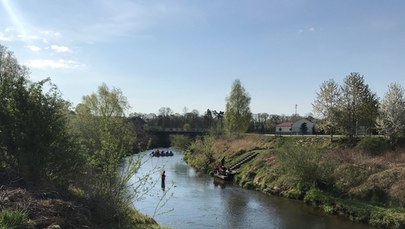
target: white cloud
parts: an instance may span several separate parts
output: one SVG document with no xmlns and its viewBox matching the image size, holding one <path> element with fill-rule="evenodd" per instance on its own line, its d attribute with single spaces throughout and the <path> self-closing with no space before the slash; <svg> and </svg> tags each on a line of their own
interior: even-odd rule
<svg viewBox="0 0 405 229">
<path fill-rule="evenodd" d="M 31 45 L 27 45 L 29 46 L 24 46 L 26 47 L 32 51 L 35 52 L 37 52 L 41 50 L 41 48 L 37 46 Z"/>
<path fill-rule="evenodd" d="M 55 42 L 63 38 L 61 33 L 56 31 L 39 30 L 39 31 L 32 33 L 20 33 L 18 30 L 6 27 L 1 33 L 0 31 L 0 41 L 6 41 L 10 42 L 15 41 L 22 41 L 26 43 L 41 41 L 46 44 L 49 42 Z"/>
<path fill-rule="evenodd" d="M 300 34 L 308 32 L 314 32 L 317 30 L 313 27 L 308 27 L 304 29 L 298 29 L 298 34 Z"/>
<path fill-rule="evenodd" d="M 47 30 L 43 30 L 38 32 L 40 33 L 50 37 L 61 37 L 61 33 L 59 32 L 51 31 Z"/>
<path fill-rule="evenodd" d="M 17 35 L 17 37 L 24 41 L 40 40 L 42 39 L 42 38 L 36 35 L 31 35 L 19 34 L 21 35 Z"/>
<path fill-rule="evenodd" d="M 37 59 L 35 60 L 30 60 L 27 65 L 32 68 L 43 69 L 49 68 L 56 69 L 67 69 L 83 67 L 84 65 L 72 60 L 67 60 L 59 59 L 61 60 L 42 59 Z"/>
<path fill-rule="evenodd" d="M 13 40 L 11 36 L 3 35 L 5 34 L 0 34 L 0 41 L 8 42 Z"/>
<path fill-rule="evenodd" d="M 51 45 L 51 49 L 57 53 L 71 53 L 72 51 L 72 50 L 65 46 Z"/>
</svg>

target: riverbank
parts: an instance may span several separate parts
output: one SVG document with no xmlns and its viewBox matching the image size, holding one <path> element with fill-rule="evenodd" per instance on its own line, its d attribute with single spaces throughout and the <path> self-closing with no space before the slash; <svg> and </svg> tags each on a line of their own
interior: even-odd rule
<svg viewBox="0 0 405 229">
<path fill-rule="evenodd" d="M 385 228 L 405 228 L 405 150 L 387 151 L 372 142 L 363 142 L 371 139 L 362 140 L 354 144 L 347 144 L 343 138 L 331 143 L 329 138 L 291 136 L 287 137 L 254 135 L 236 137 L 208 137 L 194 141 L 186 152 L 185 158 L 187 162 L 198 170 L 209 173 L 215 164 L 225 157 L 225 165 L 231 165 L 252 152 L 259 152 L 258 156 L 240 167 L 235 178 L 235 183 L 245 188 L 259 190 L 265 193 L 302 200 L 311 205 L 321 208 L 327 213 L 343 215 L 354 221 L 362 222 L 373 226 Z M 372 146 L 371 150 L 366 148 Z"/>
<path fill-rule="evenodd" d="M 154 219 L 144 215 L 132 208 L 128 209 L 128 222 L 108 222 L 96 217 L 90 200 L 59 189 L 50 184 L 35 185 L 26 183 L 11 173 L 1 172 L 0 177 L 0 228 L 46 228 L 50 229 L 67 228 L 160 228 Z"/>
</svg>

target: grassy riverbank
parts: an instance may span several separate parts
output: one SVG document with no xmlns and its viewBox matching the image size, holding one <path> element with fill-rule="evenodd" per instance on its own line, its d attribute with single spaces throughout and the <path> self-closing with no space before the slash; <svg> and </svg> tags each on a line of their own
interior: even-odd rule
<svg viewBox="0 0 405 229">
<path fill-rule="evenodd" d="M 405 228 L 405 149 L 389 150 L 380 138 L 366 138 L 353 142 L 348 143 L 343 139 L 339 139 L 331 143 L 329 138 L 315 137 L 290 136 L 286 137 L 272 136 L 246 135 L 237 137 L 214 137 L 210 136 L 194 141 L 187 149 L 185 159 L 189 164 L 202 171 L 209 173 L 212 169 L 213 165 L 225 157 L 226 161 L 225 166 L 236 162 L 251 152 L 259 152 L 260 154 L 240 168 L 235 178 L 235 182 L 241 186 L 250 189 L 256 189 L 269 194 L 279 195 L 284 197 L 302 200 L 311 205 L 321 208 L 327 213 L 344 215 L 354 221 L 358 221 L 382 228 Z"/>
<path fill-rule="evenodd" d="M 128 206 L 123 209 L 121 217 L 104 217 L 99 213 L 109 214 L 110 209 L 97 209 L 99 205 L 95 205 L 94 201 L 77 193 L 59 189 L 50 183 L 34 184 L 27 183 L 10 173 L 0 172 L 0 229 L 23 228 L 86 228 L 161 228 L 154 219 L 140 213 L 132 207 Z M 104 203 L 105 207 L 109 203 Z"/>
</svg>

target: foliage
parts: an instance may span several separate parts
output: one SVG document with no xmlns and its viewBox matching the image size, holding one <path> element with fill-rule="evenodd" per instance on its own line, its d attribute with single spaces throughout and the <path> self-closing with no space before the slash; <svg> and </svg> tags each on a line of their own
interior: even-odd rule
<svg viewBox="0 0 405 229">
<path fill-rule="evenodd" d="M 207 136 L 198 138 L 194 141 L 193 141 L 186 152 L 185 159 L 188 163 L 199 170 L 207 172 L 211 170 L 211 164 L 214 160 L 213 154 L 212 152 L 212 148 L 214 140 L 214 137 L 210 136 Z"/>
<path fill-rule="evenodd" d="M 60 184 L 65 183 L 77 174 L 77 170 L 83 162 L 82 158 L 68 132 L 68 121 L 67 117 L 69 104 L 63 100 L 56 86 L 47 79 L 36 83 L 28 81 L 28 70 L 24 67 L 19 65 L 12 53 L 7 51 L 4 47 L 0 46 L 0 101 L 0 149 L 0 158 L 11 168 L 16 168 L 22 176 L 32 181 L 38 181 L 41 179 L 47 179 L 56 181 Z M 46 92 L 44 88 L 49 88 Z"/>
<path fill-rule="evenodd" d="M 347 200 L 335 197 L 328 193 L 322 191 L 318 189 L 312 188 L 305 194 L 304 200 L 306 203 L 321 207 L 324 211 L 331 214 L 335 214 L 344 215 L 349 218 L 353 221 L 356 221 L 370 224 L 372 226 L 380 228 L 402 228 L 405 222 L 405 210 L 402 208 L 385 208 L 354 200 Z"/>
<path fill-rule="evenodd" d="M 352 138 L 358 134 L 360 127 L 367 128 L 371 128 L 375 127 L 375 122 L 378 115 L 378 99 L 375 93 L 372 92 L 364 81 L 364 77 L 358 73 L 351 73 L 344 79 L 344 84 L 341 88 L 342 96 L 339 102 L 338 109 L 338 123 L 344 133 L 350 138 Z"/>
<path fill-rule="evenodd" d="M 177 149 L 185 151 L 190 145 L 192 140 L 191 137 L 186 136 L 182 135 L 171 135 L 170 138 L 171 146 L 172 146 Z"/>
<path fill-rule="evenodd" d="M 404 90 L 401 85 L 396 83 L 389 85 L 389 88 L 381 102 L 379 113 L 378 125 L 379 125 L 380 132 L 388 137 L 392 145 L 396 144 L 400 135 L 405 129 L 405 99 Z"/>
<path fill-rule="evenodd" d="M 316 93 L 316 98 L 313 104 L 313 109 L 315 113 L 323 120 L 319 123 L 318 128 L 322 130 L 326 133 L 330 134 L 332 140 L 334 134 L 338 128 L 337 117 L 337 107 L 340 97 L 341 92 L 339 87 L 337 83 L 332 79 L 328 80 L 330 81 L 325 81 L 321 86 L 320 91 Z"/>
<path fill-rule="evenodd" d="M 269 122 L 270 115 L 266 113 L 259 113 L 255 115 L 253 115 L 251 130 L 250 128 L 248 132 L 255 131 L 259 133 L 267 133 L 272 131 L 273 129 L 274 131 L 275 124 L 274 126 L 268 125 L 272 122 Z"/>
<path fill-rule="evenodd" d="M 104 83 L 98 89 L 97 93 L 94 93 L 88 96 L 84 96 L 82 103 L 77 106 L 72 129 L 78 137 L 87 156 L 88 163 L 91 176 L 87 188 L 92 198 L 94 203 L 100 211 L 95 213 L 102 216 L 103 219 L 113 219 L 120 216 L 126 204 L 124 198 L 128 181 L 138 169 L 140 165 L 140 160 L 129 160 L 124 168 L 120 169 L 124 158 L 132 152 L 134 138 L 133 129 L 129 122 L 125 117 L 125 113 L 129 106 L 126 98 L 119 89 L 114 88 L 110 90 Z M 102 210 L 103 209 L 108 209 L 108 211 Z"/>
<path fill-rule="evenodd" d="M 232 86 L 230 95 L 227 99 L 226 109 L 224 117 L 224 122 L 226 131 L 230 134 L 237 134 L 246 132 L 249 127 L 252 117 L 252 115 L 249 107 L 251 98 L 250 97 L 244 88 L 241 84 L 240 80 L 235 80 Z"/>
<path fill-rule="evenodd" d="M 5 209 L 0 211 L 0 229 L 6 229 L 31 228 L 29 225 L 29 220 L 27 214 L 24 210 L 20 209 L 14 210 Z"/>
<path fill-rule="evenodd" d="M 375 126 L 376 119 L 378 116 L 378 99 L 376 94 L 370 90 L 368 85 L 364 82 L 364 76 L 353 72 L 345 77 L 343 86 L 339 87 L 335 81 L 331 80 L 324 82 L 321 87 L 313 104 L 314 112 L 322 119 L 318 124 L 318 128 L 326 133 L 330 133 L 332 141 L 333 134 L 339 129 L 351 139 L 360 134 L 372 133 L 371 132 Z"/>
<path fill-rule="evenodd" d="M 330 185 L 332 181 L 332 177 L 330 175 L 334 168 L 333 162 L 325 159 L 324 151 L 312 146 L 295 145 L 287 144 L 280 148 L 278 154 L 280 162 L 284 172 L 289 175 L 293 177 L 300 183 L 306 186 L 321 186 Z"/>
<path fill-rule="evenodd" d="M 366 136 L 359 139 L 361 140 L 357 143 L 356 148 L 364 151 L 373 155 L 377 155 L 382 153 L 388 149 L 389 149 L 389 145 L 388 145 L 386 140 L 380 137 Z"/>
<path fill-rule="evenodd" d="M 19 172 L 18 177 L 22 176 L 25 184 L 34 183 L 52 189 L 56 183 L 63 191 L 73 190 L 85 197 L 90 197 L 89 201 L 92 205 L 94 221 L 111 222 L 109 228 L 120 226 L 124 228 L 137 228 L 137 222 L 142 219 L 134 209 L 129 207 L 124 195 L 127 189 L 128 181 L 140 166 L 139 162 L 129 160 L 128 166 L 121 166 L 123 157 L 131 153 L 134 139 L 133 130 L 123 115 L 128 106 L 125 98 L 118 89 L 110 90 L 104 85 L 100 88 L 99 93 L 84 97 L 84 102 L 77 107 L 77 115 L 69 110 L 69 103 L 62 99 L 57 87 L 47 79 L 37 82 L 31 82 L 28 78 L 28 69 L 23 66 L 19 65 L 13 54 L 4 47 L 0 47 L 0 170 L 6 169 L 12 173 Z M 0 213 L 0 228 L 28 228 L 26 211 L 4 209 Z M 143 217 L 146 225 L 152 227 L 157 224 L 148 217 Z"/>
</svg>

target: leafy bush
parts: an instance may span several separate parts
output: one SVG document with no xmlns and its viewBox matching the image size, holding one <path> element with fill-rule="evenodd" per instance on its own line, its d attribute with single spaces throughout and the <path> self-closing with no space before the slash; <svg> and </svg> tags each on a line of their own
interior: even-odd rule
<svg viewBox="0 0 405 229">
<path fill-rule="evenodd" d="M 192 142 L 190 146 L 189 146 L 185 156 L 185 160 L 192 166 L 200 170 L 207 172 L 211 169 L 211 163 L 216 159 L 214 159 L 212 151 L 211 151 L 214 140 L 215 139 L 211 136 L 204 136 L 206 137 L 201 137 Z"/>
<path fill-rule="evenodd" d="M 361 138 L 359 142 L 357 144 L 355 148 L 369 153 L 372 155 L 378 155 L 390 148 L 389 144 L 385 139 L 380 137 L 367 136 L 362 138 Z"/>
<path fill-rule="evenodd" d="M 56 181 L 60 183 L 67 182 L 69 178 L 74 176 L 81 166 L 82 159 L 79 155 L 74 143 L 68 134 L 67 118 L 69 103 L 62 99 L 60 93 L 55 85 L 48 79 L 37 82 L 31 82 L 29 79 L 29 70 L 25 67 L 19 64 L 12 52 L 10 52 L 4 47 L 0 45 L 0 158 L 3 164 L 0 166 L 17 170 L 28 181 L 37 181 L 45 179 Z"/>
<path fill-rule="evenodd" d="M 328 160 L 324 152 L 314 147 L 310 146 L 286 145 L 280 149 L 279 154 L 279 158 L 283 171 L 287 174 L 293 177 L 299 181 L 302 185 L 307 186 L 314 186 L 323 187 L 330 184 L 332 179 L 331 174 L 334 168 L 333 161 Z"/>
</svg>

